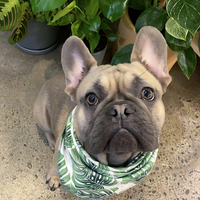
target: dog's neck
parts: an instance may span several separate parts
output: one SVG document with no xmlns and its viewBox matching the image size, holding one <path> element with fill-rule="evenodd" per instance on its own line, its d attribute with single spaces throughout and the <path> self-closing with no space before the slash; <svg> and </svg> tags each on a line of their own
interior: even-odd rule
<svg viewBox="0 0 200 200">
<path fill-rule="evenodd" d="M 156 160 L 157 154 L 157 150 L 147 153 L 141 153 L 130 162 L 127 166 L 123 167 L 112 167 L 101 164 L 95 160 L 87 154 L 80 144 L 73 127 L 73 116 L 74 115 L 70 114 L 64 131 L 59 145 L 58 154 L 58 161 L 57 163 L 59 176 L 62 184 L 68 190 L 74 194 L 83 198 L 93 197 L 96 198 L 103 198 L 113 194 L 118 194 L 140 182 L 142 180 L 148 175 L 153 167 Z M 80 194 L 80 189 L 85 192 L 81 193 Z"/>
</svg>

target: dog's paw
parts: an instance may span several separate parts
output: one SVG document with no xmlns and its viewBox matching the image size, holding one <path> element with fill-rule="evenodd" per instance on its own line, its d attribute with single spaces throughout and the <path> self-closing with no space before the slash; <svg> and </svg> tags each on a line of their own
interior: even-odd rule
<svg viewBox="0 0 200 200">
<path fill-rule="evenodd" d="M 46 184 L 48 184 L 51 191 L 55 191 L 57 188 L 61 186 L 58 175 L 57 170 L 57 168 L 53 167 L 49 170 L 49 171 L 46 178 Z"/>
<path fill-rule="evenodd" d="M 51 191 L 55 191 L 57 188 L 61 186 L 59 179 L 57 176 L 53 176 L 48 180 L 45 182 L 48 184 Z"/>
</svg>

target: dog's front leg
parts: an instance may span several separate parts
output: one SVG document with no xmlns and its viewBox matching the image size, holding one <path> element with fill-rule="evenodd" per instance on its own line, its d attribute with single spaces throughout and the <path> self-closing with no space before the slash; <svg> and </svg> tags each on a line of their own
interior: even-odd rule
<svg viewBox="0 0 200 200">
<path fill-rule="evenodd" d="M 61 184 L 60 184 L 58 172 L 57 167 L 57 155 L 59 143 L 61 136 L 61 134 L 60 134 L 56 141 L 55 150 L 53 156 L 53 164 L 49 171 L 48 172 L 46 178 L 46 182 L 49 186 L 50 190 L 53 191 L 57 189 L 59 187 L 60 187 Z"/>
</svg>

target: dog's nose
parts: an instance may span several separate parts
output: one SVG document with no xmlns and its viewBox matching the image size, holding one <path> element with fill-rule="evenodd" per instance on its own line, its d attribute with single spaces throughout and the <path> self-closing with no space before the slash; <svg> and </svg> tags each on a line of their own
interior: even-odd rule
<svg viewBox="0 0 200 200">
<path fill-rule="evenodd" d="M 118 119 L 118 118 L 123 119 L 127 118 L 129 115 L 133 113 L 133 112 L 130 107 L 126 104 L 121 104 L 123 105 L 114 105 L 109 111 L 109 115 Z"/>
</svg>

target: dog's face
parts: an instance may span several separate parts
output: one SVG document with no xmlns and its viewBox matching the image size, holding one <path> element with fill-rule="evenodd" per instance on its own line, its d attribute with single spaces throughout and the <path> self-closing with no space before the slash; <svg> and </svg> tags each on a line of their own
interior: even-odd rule
<svg viewBox="0 0 200 200">
<path fill-rule="evenodd" d="M 161 34 L 155 28 L 149 27 L 145 27 L 139 32 L 131 57 L 131 64 L 119 64 L 116 66 L 107 65 L 97 66 L 95 61 L 81 41 L 75 37 L 70 38 L 64 45 L 62 53 L 62 63 L 66 78 L 66 91 L 77 104 L 76 112 L 74 117 L 76 133 L 85 150 L 102 163 L 113 166 L 122 166 L 139 153 L 152 151 L 158 148 L 159 137 L 165 116 L 164 106 L 162 100 L 162 96 L 171 80 L 166 68 L 166 44 Z"/>
</svg>

